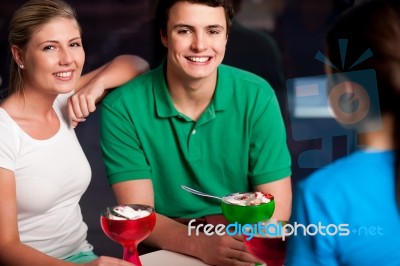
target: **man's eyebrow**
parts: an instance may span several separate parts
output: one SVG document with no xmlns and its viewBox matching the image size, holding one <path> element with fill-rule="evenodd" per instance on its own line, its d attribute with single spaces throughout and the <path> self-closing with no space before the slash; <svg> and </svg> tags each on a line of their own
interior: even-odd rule
<svg viewBox="0 0 400 266">
<path fill-rule="evenodd" d="M 180 28 L 185 28 L 194 29 L 194 27 L 190 25 L 186 24 L 176 24 L 173 28 L 173 29 Z"/>
<path fill-rule="evenodd" d="M 193 26 L 186 24 L 178 24 L 173 27 L 174 29 L 179 28 L 187 28 L 193 30 L 194 28 Z M 224 27 L 218 24 L 212 24 L 214 25 L 209 25 L 205 28 L 211 29 L 215 29 L 217 28 L 221 29 L 225 29 Z"/>
<path fill-rule="evenodd" d="M 222 25 L 216 24 L 214 25 L 210 25 L 206 27 L 208 28 L 212 28 L 215 29 L 213 28 L 225 29 Z"/>
<path fill-rule="evenodd" d="M 83 38 L 79 36 L 79 37 L 72 38 L 70 41 L 70 42 L 77 41 L 81 40 Z"/>
</svg>

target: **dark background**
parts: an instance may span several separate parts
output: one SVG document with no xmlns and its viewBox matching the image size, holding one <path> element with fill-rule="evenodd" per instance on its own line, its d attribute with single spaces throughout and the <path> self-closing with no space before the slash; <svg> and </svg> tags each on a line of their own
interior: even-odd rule
<svg viewBox="0 0 400 266">
<path fill-rule="evenodd" d="M 337 16 L 353 3 L 349 0 L 245 0 L 237 19 L 242 25 L 267 35 L 276 42 L 282 61 L 282 73 L 284 81 L 291 78 L 323 75 L 323 64 L 313 58 L 318 50 L 323 51 L 323 39 L 327 28 Z M 83 31 L 83 40 L 86 56 L 84 72 L 94 69 L 120 54 L 127 53 L 140 55 L 150 63 L 151 68 L 157 66 L 163 57 L 163 50 L 160 44 L 158 33 L 153 24 L 154 0 L 69 0 L 68 2 L 76 9 Z M 79 125 L 76 131 L 92 167 L 93 175 L 92 181 L 81 202 L 84 219 L 89 226 L 88 239 L 95 247 L 95 252 L 102 255 L 122 256 L 122 247 L 106 238 L 100 228 L 99 219 L 100 211 L 107 206 L 115 204 L 112 192 L 107 183 L 99 146 L 98 125 L 98 113 L 97 111 L 84 123 Z M 288 132 L 288 142 L 293 161 L 293 184 L 319 168 L 303 168 L 298 163 L 298 156 L 304 151 L 315 149 L 322 149 L 322 137 L 297 141 L 293 140 L 291 129 L 292 121 L 288 112 L 285 88 L 284 83 L 282 87 L 276 86 Z M 4 92 L 7 88 L 8 71 L 10 55 L 7 40 L 9 20 L 15 10 L 26 1 L 16 0 L 2 0 L 0 5 L 0 89 Z M 331 139 L 334 149 L 326 151 L 334 160 L 348 153 L 348 139 L 342 135 Z M 303 119 L 304 130 L 317 131 L 331 122 L 324 119 Z M 255 69 L 259 69 L 258 74 L 269 79 L 268 74 L 262 75 L 263 67 L 275 68 L 257 57 L 251 58 L 246 57 L 246 61 L 251 63 Z M 236 58 L 238 62 L 245 61 L 245 58 Z M 249 45 L 244 38 L 242 45 Z M 264 48 L 257 48 L 261 54 Z M 254 49 L 248 48 L 249 54 Z"/>
</svg>

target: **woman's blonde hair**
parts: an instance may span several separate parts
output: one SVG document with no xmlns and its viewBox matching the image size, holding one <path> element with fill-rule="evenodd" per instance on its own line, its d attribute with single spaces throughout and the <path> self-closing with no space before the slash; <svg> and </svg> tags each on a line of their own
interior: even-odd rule
<svg viewBox="0 0 400 266">
<path fill-rule="evenodd" d="M 31 0 L 22 5 L 14 14 L 10 22 L 9 35 L 8 39 L 10 47 L 14 45 L 23 51 L 25 50 L 28 44 L 37 30 L 54 18 L 63 18 L 72 19 L 76 21 L 82 34 L 81 29 L 78 22 L 76 14 L 73 8 L 67 3 L 62 0 Z M 20 67 L 13 57 L 11 57 L 9 83 L 9 95 L 22 92 L 23 84 L 23 79 Z"/>
</svg>

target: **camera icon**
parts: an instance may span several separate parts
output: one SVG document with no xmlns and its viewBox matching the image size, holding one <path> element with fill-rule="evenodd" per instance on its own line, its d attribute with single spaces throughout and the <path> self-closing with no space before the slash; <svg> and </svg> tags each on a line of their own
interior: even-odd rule
<svg viewBox="0 0 400 266">
<path fill-rule="evenodd" d="M 328 75 L 328 88 L 329 92 L 328 97 L 328 103 L 332 114 L 336 121 L 345 127 L 351 128 L 359 132 L 365 132 L 379 130 L 381 127 L 381 121 L 378 90 L 376 79 L 376 72 L 372 69 L 364 70 L 348 72 L 344 72 L 336 74 Z"/>
<path fill-rule="evenodd" d="M 298 163 L 300 168 L 320 168 L 332 162 L 335 147 L 333 141 L 335 137 L 346 137 L 346 155 L 358 147 L 357 142 L 357 135 L 360 133 L 379 130 L 382 126 L 381 121 L 377 83 L 375 70 L 369 69 L 316 76 L 295 78 L 287 80 L 286 84 L 288 92 L 288 96 L 290 119 L 290 125 L 293 140 L 301 142 L 302 141 L 317 140 L 321 143 L 319 148 L 314 148 L 303 151 L 298 155 Z"/>
</svg>

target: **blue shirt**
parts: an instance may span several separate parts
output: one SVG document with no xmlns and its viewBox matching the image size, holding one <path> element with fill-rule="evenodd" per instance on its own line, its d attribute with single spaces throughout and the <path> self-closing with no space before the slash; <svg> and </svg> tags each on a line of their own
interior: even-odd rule
<svg viewBox="0 0 400 266">
<path fill-rule="evenodd" d="M 297 236 L 290 237 L 286 265 L 358 265 L 400 265 L 400 215 L 395 199 L 394 153 L 389 151 L 383 152 L 359 151 L 350 156 L 342 159 L 325 168 L 318 171 L 298 185 L 293 203 L 292 225 L 299 224 L 305 225 L 313 236 L 304 236 L 302 228 L 298 227 Z"/>
</svg>

